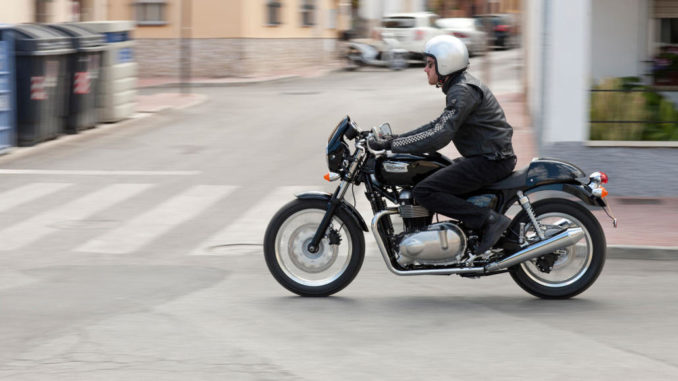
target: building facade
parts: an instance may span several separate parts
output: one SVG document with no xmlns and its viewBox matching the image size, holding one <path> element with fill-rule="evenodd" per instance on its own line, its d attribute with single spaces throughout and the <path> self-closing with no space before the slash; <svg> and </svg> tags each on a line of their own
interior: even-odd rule
<svg viewBox="0 0 678 381">
<path fill-rule="evenodd" d="M 0 23 L 31 23 L 38 22 L 47 23 L 70 22 L 79 20 L 79 8 L 80 2 L 71 0 L 0 0 Z M 97 0 L 88 0 L 92 2 Z M 105 17 L 105 15 L 100 16 Z"/>
<path fill-rule="evenodd" d="M 526 2 L 523 44 L 526 56 L 525 81 L 528 107 L 537 132 L 541 155 L 561 158 L 571 161 L 586 170 L 606 170 L 614 182 L 615 195 L 652 196 L 678 196 L 678 177 L 669 175 L 676 172 L 675 165 L 678 161 L 678 143 L 669 141 L 660 142 L 629 141 L 591 141 L 591 88 L 604 78 L 635 77 L 648 84 L 652 83 L 651 75 L 653 59 L 664 47 L 678 48 L 678 0 L 573 0 L 565 2 L 544 0 L 531 0 Z M 663 179 L 663 187 L 647 186 L 656 182 L 657 177 Z"/>
<path fill-rule="evenodd" d="M 111 20 L 120 19 L 136 19 L 137 27 L 134 36 L 137 42 L 136 52 L 141 76 L 177 76 L 181 67 L 180 54 L 182 48 L 190 51 L 191 75 L 197 77 L 217 77 L 263 75 L 295 70 L 301 66 L 326 65 L 332 63 L 338 57 L 336 40 L 340 32 L 350 28 L 351 3 L 344 0 L 108 0 L 107 18 Z"/>
</svg>

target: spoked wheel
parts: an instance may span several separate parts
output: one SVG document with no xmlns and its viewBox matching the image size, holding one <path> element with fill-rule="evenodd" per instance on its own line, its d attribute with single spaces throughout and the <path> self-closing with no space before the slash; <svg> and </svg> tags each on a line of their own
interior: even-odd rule
<svg viewBox="0 0 678 381">
<path fill-rule="evenodd" d="M 336 293 L 345 287 L 355 278 L 361 267 L 364 257 L 364 234 L 353 217 L 343 210 L 338 208 L 327 231 L 322 239 L 316 252 L 311 252 L 308 247 L 325 214 L 328 202 L 321 200 L 294 200 L 283 207 L 272 219 L 267 229 L 264 240 L 264 254 L 269 270 L 278 282 L 290 291 L 303 296 L 326 296 Z"/>
<path fill-rule="evenodd" d="M 584 291 L 594 283 L 603 268 L 606 254 L 606 243 L 602 229 L 596 218 L 584 207 L 572 201 L 559 199 L 558 200 L 548 199 L 533 204 L 536 217 L 540 224 L 546 228 L 546 236 L 552 236 L 566 229 L 573 228 L 582 228 L 585 236 L 575 244 L 512 267 L 509 272 L 518 285 L 528 292 L 538 297 L 550 299 L 570 298 Z M 514 220 L 513 231 L 518 231 L 519 222 L 526 223 L 526 238 L 528 242 L 539 240 L 535 228 L 531 223 L 524 210 Z"/>
</svg>

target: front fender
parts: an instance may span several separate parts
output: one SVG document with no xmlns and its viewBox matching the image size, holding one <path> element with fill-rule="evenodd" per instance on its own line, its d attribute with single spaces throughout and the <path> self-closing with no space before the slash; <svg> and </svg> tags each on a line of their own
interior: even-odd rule
<svg viewBox="0 0 678 381">
<path fill-rule="evenodd" d="M 560 191 L 568 193 L 577 197 L 589 205 L 595 206 L 606 207 L 606 203 L 603 198 L 601 198 L 592 194 L 590 189 L 584 185 L 573 184 L 569 183 L 557 183 L 553 184 L 544 185 L 529 189 L 525 191 L 526 195 L 542 191 Z"/>
<path fill-rule="evenodd" d="M 351 205 L 347 203 L 342 200 L 340 207 L 349 213 L 359 224 L 363 231 L 368 232 L 367 226 L 364 220 L 358 211 Z M 324 192 L 314 191 L 312 192 L 306 192 L 294 195 L 299 199 L 308 199 L 323 200 L 329 202 L 333 196 L 331 194 Z"/>
</svg>

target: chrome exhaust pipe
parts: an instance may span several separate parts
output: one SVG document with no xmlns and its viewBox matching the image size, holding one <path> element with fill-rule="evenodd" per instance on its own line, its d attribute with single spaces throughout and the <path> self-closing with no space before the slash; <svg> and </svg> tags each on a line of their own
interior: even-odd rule
<svg viewBox="0 0 678 381">
<path fill-rule="evenodd" d="M 378 231 L 378 223 L 380 219 L 386 215 L 393 214 L 398 214 L 397 208 L 390 208 L 376 213 L 371 222 L 371 228 L 379 249 L 388 269 L 393 273 L 400 276 L 427 275 L 441 275 L 464 274 L 482 274 L 485 272 L 485 268 L 481 267 L 459 268 L 426 269 L 405 271 L 394 268 L 389 257 L 384 243 Z"/>
<path fill-rule="evenodd" d="M 513 266 L 565 247 L 573 245 L 584 237 L 584 232 L 582 228 L 571 228 L 552 237 L 529 246 L 505 259 L 491 263 L 483 267 L 450 268 L 432 269 L 413 270 L 407 271 L 399 270 L 393 267 L 384 243 L 378 232 L 378 223 L 380 219 L 386 215 L 393 214 L 398 214 L 397 208 L 390 208 L 383 211 L 376 213 L 371 223 L 372 231 L 387 268 L 393 273 L 400 276 L 425 275 L 480 274 L 478 275 L 505 270 Z"/>
<path fill-rule="evenodd" d="M 504 270 L 516 265 L 554 251 L 574 244 L 584 237 L 584 232 L 582 228 L 570 228 L 563 232 L 543 241 L 538 242 L 500 261 L 491 263 L 485 266 L 485 272 L 494 272 Z"/>
</svg>

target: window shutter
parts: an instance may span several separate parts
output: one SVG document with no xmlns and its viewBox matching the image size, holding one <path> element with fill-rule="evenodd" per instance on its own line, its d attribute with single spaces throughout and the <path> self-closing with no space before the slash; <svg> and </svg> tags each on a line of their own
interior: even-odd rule
<svg viewBox="0 0 678 381">
<path fill-rule="evenodd" d="M 654 0 L 653 5 L 653 18 L 678 18 L 678 0 Z"/>
</svg>

